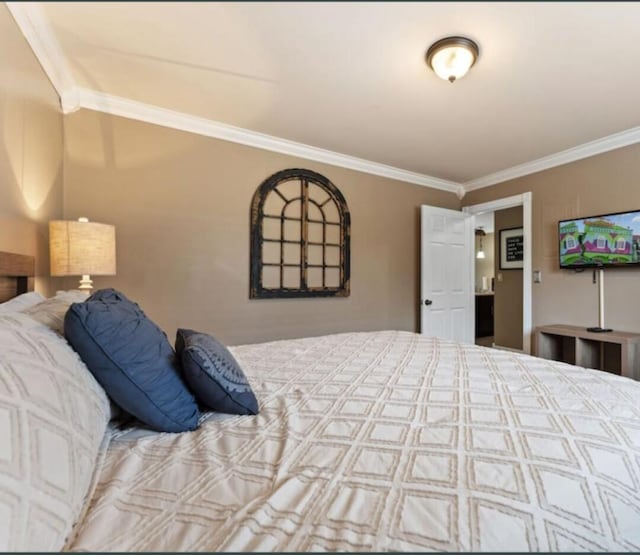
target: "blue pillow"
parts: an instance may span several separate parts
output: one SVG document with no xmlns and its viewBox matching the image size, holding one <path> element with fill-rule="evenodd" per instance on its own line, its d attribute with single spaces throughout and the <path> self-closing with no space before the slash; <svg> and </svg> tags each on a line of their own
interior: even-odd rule
<svg viewBox="0 0 640 555">
<path fill-rule="evenodd" d="M 190 388 L 200 403 L 213 411 L 232 414 L 245 415 L 253 415 L 258 414 L 258 403 L 245 375 L 235 359 L 225 346 L 209 335 L 186 329 L 179 329 L 176 338 L 176 351 L 182 363 L 183 375 Z"/>
<path fill-rule="evenodd" d="M 173 349 L 163 331 L 146 316 L 139 306 L 128 299 L 121 293 L 112 289 L 98 291 L 82 303 L 73 303 L 65 316 L 64 328 L 67 339 L 108 394 L 116 404 L 156 431 L 180 432 L 197 429 L 199 414 L 197 403 L 181 379 L 179 366 Z"/>
</svg>

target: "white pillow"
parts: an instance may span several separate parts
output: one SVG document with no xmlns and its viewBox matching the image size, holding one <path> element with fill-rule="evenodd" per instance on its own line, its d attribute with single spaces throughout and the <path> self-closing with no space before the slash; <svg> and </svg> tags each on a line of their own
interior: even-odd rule
<svg viewBox="0 0 640 555">
<path fill-rule="evenodd" d="M 37 292 L 29 292 L 17 296 L 3 303 L 0 303 L 0 314 L 11 312 L 20 312 L 29 308 L 45 300 L 44 296 Z"/>
<path fill-rule="evenodd" d="M 48 299 L 44 299 L 40 302 L 22 311 L 24 313 L 41 323 L 47 326 L 61 335 L 64 335 L 64 317 L 71 304 L 77 302 L 83 302 L 89 297 L 85 292 L 78 290 L 71 290 L 69 291 L 58 291 L 54 297 Z"/>
<path fill-rule="evenodd" d="M 0 551 L 58 551 L 62 548 L 82 510 L 90 487 L 98 450 L 109 420 L 109 405 L 106 395 L 82 361 L 63 338 L 24 313 L 0 314 Z"/>
<path fill-rule="evenodd" d="M 66 301 L 70 304 L 76 302 L 84 302 L 89 296 L 89 292 L 78 289 L 74 289 L 70 290 L 58 290 L 53 298 Z"/>
</svg>

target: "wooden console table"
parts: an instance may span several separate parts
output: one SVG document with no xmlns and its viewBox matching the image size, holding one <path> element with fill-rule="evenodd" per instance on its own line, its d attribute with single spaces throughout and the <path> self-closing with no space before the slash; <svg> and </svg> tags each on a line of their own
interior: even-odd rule
<svg viewBox="0 0 640 555">
<path fill-rule="evenodd" d="M 535 353 L 538 357 L 570 363 L 584 367 L 598 369 L 638 380 L 640 380 L 640 334 L 616 331 L 601 333 L 588 332 L 585 327 L 562 325 L 548 325 L 536 328 L 535 335 Z"/>
</svg>

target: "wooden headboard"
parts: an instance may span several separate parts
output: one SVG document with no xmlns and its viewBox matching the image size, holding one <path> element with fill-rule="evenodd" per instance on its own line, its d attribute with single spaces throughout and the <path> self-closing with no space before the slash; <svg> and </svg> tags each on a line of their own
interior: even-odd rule
<svg viewBox="0 0 640 555">
<path fill-rule="evenodd" d="M 35 258 L 32 256 L 16 254 L 12 253 L 0 252 L 0 302 L 4 302 L 20 294 L 33 290 L 33 279 L 35 272 Z"/>
</svg>

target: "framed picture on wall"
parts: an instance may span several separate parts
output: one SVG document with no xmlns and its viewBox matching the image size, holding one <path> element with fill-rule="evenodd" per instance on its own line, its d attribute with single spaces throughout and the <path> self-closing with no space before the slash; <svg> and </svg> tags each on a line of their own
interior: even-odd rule
<svg viewBox="0 0 640 555">
<path fill-rule="evenodd" d="M 499 268 L 502 270 L 517 269 L 523 269 L 523 227 L 504 229 L 499 231 Z"/>
</svg>

